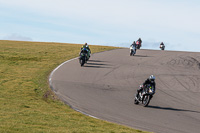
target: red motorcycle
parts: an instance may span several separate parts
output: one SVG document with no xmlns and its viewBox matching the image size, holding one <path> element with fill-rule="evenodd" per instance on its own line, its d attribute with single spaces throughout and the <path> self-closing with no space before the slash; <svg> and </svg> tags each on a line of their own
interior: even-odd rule
<svg viewBox="0 0 200 133">
<path fill-rule="evenodd" d="M 141 42 L 140 41 L 136 41 L 136 48 L 139 49 L 140 49 L 141 45 Z"/>
</svg>

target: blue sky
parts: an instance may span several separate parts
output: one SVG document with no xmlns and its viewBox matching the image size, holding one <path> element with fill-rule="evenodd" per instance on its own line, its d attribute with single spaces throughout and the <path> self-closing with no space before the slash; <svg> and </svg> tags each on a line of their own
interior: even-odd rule
<svg viewBox="0 0 200 133">
<path fill-rule="evenodd" d="M 76 43 L 86 43 L 97 45 L 104 45 L 128 47 L 132 42 L 140 37 L 143 41 L 143 48 L 158 49 L 160 41 L 163 41 L 166 45 L 166 50 L 191 51 L 195 51 L 200 52 L 200 1 L 196 0 L 0 0 L 0 40 L 15 40 L 36 41 L 53 42 Z"/>
</svg>

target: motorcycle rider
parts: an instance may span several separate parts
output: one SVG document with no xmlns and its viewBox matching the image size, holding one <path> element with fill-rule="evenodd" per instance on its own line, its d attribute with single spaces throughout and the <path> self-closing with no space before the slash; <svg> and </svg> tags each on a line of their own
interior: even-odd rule
<svg viewBox="0 0 200 133">
<path fill-rule="evenodd" d="M 140 37 L 136 42 L 136 43 L 138 46 L 139 49 L 142 45 L 142 41 Z M 140 46 L 139 47 L 139 45 L 140 45 Z"/>
<path fill-rule="evenodd" d="M 136 42 L 134 41 L 130 46 L 131 48 L 132 46 L 135 51 L 135 55 L 136 53 Z"/>
<path fill-rule="evenodd" d="M 137 41 L 141 44 L 142 42 L 141 38 L 140 37 Z"/>
<path fill-rule="evenodd" d="M 162 48 L 164 46 L 165 47 L 164 43 L 162 41 L 160 44 L 160 48 Z"/>
<path fill-rule="evenodd" d="M 91 51 L 87 43 L 86 43 L 82 46 L 81 51 L 85 48 L 86 48 L 87 52 L 87 57 L 89 60 L 91 52 Z"/>
<path fill-rule="evenodd" d="M 82 48 L 81 49 L 80 54 L 83 53 L 88 54 L 88 50 L 84 47 Z"/>
<path fill-rule="evenodd" d="M 88 54 L 88 50 L 84 47 L 85 48 L 81 48 L 81 50 L 79 54 L 79 62 L 82 67 L 86 62 L 87 64 L 88 59 L 89 61 Z"/>
<path fill-rule="evenodd" d="M 148 83 L 149 84 L 150 84 L 154 90 L 154 94 L 155 92 L 155 88 L 156 84 L 155 81 L 155 77 L 156 76 L 152 75 L 148 78 L 147 78 L 143 84 L 144 85 L 140 85 L 140 87 L 137 91 L 136 97 L 138 98 L 139 93 L 143 91 Z"/>
</svg>

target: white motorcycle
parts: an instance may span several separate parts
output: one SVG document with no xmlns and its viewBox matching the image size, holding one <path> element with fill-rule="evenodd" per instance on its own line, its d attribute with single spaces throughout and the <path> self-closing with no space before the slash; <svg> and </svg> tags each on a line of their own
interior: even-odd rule
<svg viewBox="0 0 200 133">
<path fill-rule="evenodd" d="M 130 56 L 134 56 L 136 53 L 136 51 L 135 46 L 134 48 L 132 44 L 130 47 Z"/>
</svg>

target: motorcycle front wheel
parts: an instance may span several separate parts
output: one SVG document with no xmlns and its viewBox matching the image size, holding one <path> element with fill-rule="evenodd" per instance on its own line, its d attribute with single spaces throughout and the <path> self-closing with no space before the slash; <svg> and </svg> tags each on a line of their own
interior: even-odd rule
<svg viewBox="0 0 200 133">
<path fill-rule="evenodd" d="M 139 104 L 139 102 L 136 98 L 136 95 L 134 99 L 134 104 Z"/>
<path fill-rule="evenodd" d="M 145 95 L 143 99 L 143 106 L 146 107 L 147 107 L 150 101 L 150 95 Z"/>
<path fill-rule="evenodd" d="M 85 61 L 82 59 L 79 60 L 81 67 L 84 65 Z"/>
<path fill-rule="evenodd" d="M 130 54 L 131 57 L 133 52 L 133 51 L 131 49 Z"/>
<path fill-rule="evenodd" d="M 136 105 L 139 104 L 138 100 L 135 99 L 134 101 L 134 105 L 135 103 Z"/>
</svg>

